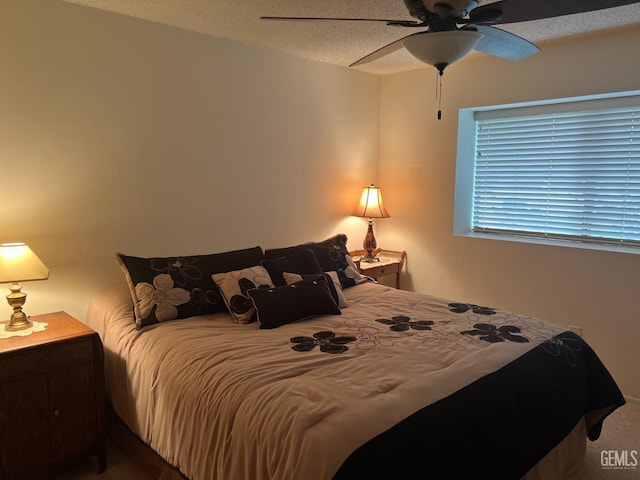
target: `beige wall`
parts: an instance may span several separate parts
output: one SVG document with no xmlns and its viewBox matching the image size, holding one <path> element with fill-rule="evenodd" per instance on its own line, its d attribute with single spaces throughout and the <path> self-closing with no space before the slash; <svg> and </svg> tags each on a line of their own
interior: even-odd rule
<svg viewBox="0 0 640 480">
<path fill-rule="evenodd" d="M 379 77 L 300 59 L 139 20 L 51 0 L 0 1 L 0 157 L 2 181 L 0 192 L 0 242 L 25 240 L 51 269 L 49 281 L 24 283 L 29 297 L 25 309 L 30 315 L 63 309 L 83 319 L 89 297 L 97 290 L 123 278 L 115 263 L 115 250 L 141 256 L 209 253 L 258 245 L 271 247 L 324 238 L 340 231 L 356 239 L 356 249 L 366 229 L 365 220 L 348 217 L 364 185 L 377 180 L 379 125 Z M 0 314 L 9 317 L 7 304 Z"/>
<path fill-rule="evenodd" d="M 640 28 L 543 45 L 541 53 L 520 62 L 511 62 L 478 55 L 452 65 L 444 74 L 443 120 L 436 120 L 435 70 L 430 68 L 383 77 L 381 87 L 381 115 L 380 180 L 392 218 L 379 225 L 379 243 L 408 250 L 408 274 L 403 279 L 405 287 L 449 298 L 508 309 L 546 319 L 559 324 L 580 326 L 586 339 L 605 362 L 626 395 L 640 399 L 640 347 L 640 311 L 636 303 L 640 290 L 640 255 L 456 237 L 452 235 L 452 225 L 458 108 L 636 89 L 640 88 L 640 67 L 635 60 L 640 42 Z"/>
</svg>

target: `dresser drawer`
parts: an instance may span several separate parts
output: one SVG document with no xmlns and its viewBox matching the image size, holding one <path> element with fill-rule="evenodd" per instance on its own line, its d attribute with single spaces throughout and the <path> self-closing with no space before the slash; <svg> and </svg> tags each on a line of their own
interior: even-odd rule
<svg viewBox="0 0 640 480">
<path fill-rule="evenodd" d="M 390 274 L 398 273 L 399 269 L 399 264 L 395 264 L 383 265 L 372 267 L 362 268 L 363 273 L 374 278 Z"/>
<path fill-rule="evenodd" d="M 0 381 L 16 377 L 20 377 L 41 371 L 45 369 L 50 370 L 62 365 L 84 362 L 93 360 L 93 349 L 94 347 L 91 335 L 78 340 L 56 342 L 28 349 L 21 350 L 4 356 L 0 359 Z"/>
</svg>

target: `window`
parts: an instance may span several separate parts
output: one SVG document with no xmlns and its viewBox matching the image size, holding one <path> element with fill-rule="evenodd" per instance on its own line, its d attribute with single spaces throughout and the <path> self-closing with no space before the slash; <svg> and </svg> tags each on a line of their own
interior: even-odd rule
<svg viewBox="0 0 640 480">
<path fill-rule="evenodd" d="M 640 247 L 640 91 L 630 93 L 506 106 L 461 109 L 459 121 L 454 234 L 538 242 L 573 242 L 581 246 L 622 247 Z"/>
</svg>

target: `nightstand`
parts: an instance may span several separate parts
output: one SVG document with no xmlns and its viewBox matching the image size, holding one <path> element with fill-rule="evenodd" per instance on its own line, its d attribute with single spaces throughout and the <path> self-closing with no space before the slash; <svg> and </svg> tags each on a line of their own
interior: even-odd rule
<svg viewBox="0 0 640 480">
<path fill-rule="evenodd" d="M 373 262 L 360 261 L 360 257 L 366 255 L 366 250 L 358 250 L 350 252 L 360 272 L 364 275 L 377 279 L 384 276 L 395 274 L 396 278 L 396 288 L 399 288 L 400 274 L 403 268 L 406 257 L 406 251 L 387 250 L 379 248 L 374 251 L 374 254 L 379 261 Z"/>
<path fill-rule="evenodd" d="M 102 345 L 98 334 L 82 323 L 64 312 L 29 317 L 33 322 L 47 322 L 46 330 L 29 335 L 0 339 L 0 478 L 8 480 L 46 478 L 81 455 L 97 455 L 99 473 L 106 469 L 106 453 L 104 423 L 104 365 Z"/>
</svg>

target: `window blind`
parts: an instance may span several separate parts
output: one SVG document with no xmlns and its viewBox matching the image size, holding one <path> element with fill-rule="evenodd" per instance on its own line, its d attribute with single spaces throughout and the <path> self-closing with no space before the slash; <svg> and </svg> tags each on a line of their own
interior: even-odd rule
<svg viewBox="0 0 640 480">
<path fill-rule="evenodd" d="M 497 233 L 614 244 L 640 246 L 640 106 L 582 111 L 571 111 L 532 115 L 514 115 L 498 118 L 494 115 L 476 118 L 476 136 L 471 225 L 474 232 Z"/>
</svg>

